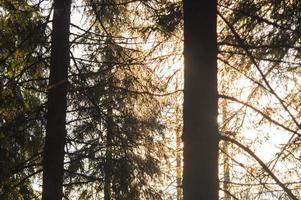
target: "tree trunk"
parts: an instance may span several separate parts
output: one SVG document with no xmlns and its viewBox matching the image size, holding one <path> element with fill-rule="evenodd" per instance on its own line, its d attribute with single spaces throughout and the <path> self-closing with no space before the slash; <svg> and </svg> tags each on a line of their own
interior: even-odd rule
<svg viewBox="0 0 301 200">
<path fill-rule="evenodd" d="M 48 107 L 45 144 L 43 158 L 43 183 L 42 200 L 61 200 L 63 196 L 63 186 L 62 188 L 64 171 L 64 151 L 66 132 L 66 123 L 67 93 L 67 84 L 68 68 L 70 64 L 69 53 L 70 49 L 69 40 L 70 31 L 69 27 L 70 21 L 70 14 L 71 0 L 54 0 L 54 10 L 52 28 L 52 42 L 51 51 L 50 72 L 48 92 Z"/>
<path fill-rule="evenodd" d="M 112 158 L 113 132 L 113 115 L 112 108 L 109 104 L 108 106 L 108 113 L 107 126 L 106 145 L 106 154 L 104 170 L 105 175 L 104 186 L 104 200 L 111 200 L 112 198 L 111 191 L 112 173 Z"/>
<path fill-rule="evenodd" d="M 223 159 L 223 166 L 224 180 L 223 184 L 224 196 L 224 200 L 231 200 L 231 197 L 229 193 L 230 191 L 230 161 L 228 155 L 225 155 L 228 153 L 229 149 L 229 142 L 225 141 L 223 141 L 223 145 L 222 148 L 225 153 Z"/>
<path fill-rule="evenodd" d="M 112 200 L 112 173 L 112 169 L 113 165 L 112 164 L 113 148 L 114 132 L 113 127 L 114 129 L 113 113 L 113 109 L 112 105 L 113 101 L 112 90 L 113 80 L 112 78 L 113 74 L 110 74 L 110 76 L 108 82 L 108 96 L 107 115 L 107 122 L 106 145 L 105 161 L 104 172 L 105 177 L 104 182 L 104 200 Z"/>
<path fill-rule="evenodd" d="M 181 125 L 178 125 L 176 129 L 176 170 L 177 188 L 177 200 L 183 200 L 182 177 L 182 159 L 181 142 Z M 179 112 L 177 108 L 177 113 Z"/>
<path fill-rule="evenodd" d="M 221 147 L 224 153 L 223 156 L 223 173 L 224 177 L 223 180 L 224 180 L 223 184 L 224 198 L 222 199 L 227 200 L 231 200 L 230 189 L 230 160 L 228 156 L 229 156 L 229 147 L 230 143 L 227 141 L 223 141 Z M 224 101 L 222 105 L 222 112 L 223 130 L 224 128 L 227 132 L 227 101 Z"/>
<path fill-rule="evenodd" d="M 181 115 L 182 113 L 179 102 L 180 102 L 178 99 L 179 97 L 176 98 L 175 118 L 176 128 L 175 127 L 176 138 L 176 171 L 177 191 L 177 200 L 183 200 L 183 160 L 182 141 L 182 137 L 181 139 L 183 127 L 181 121 L 182 116 Z M 175 90 L 177 90 L 179 89 L 178 85 L 179 81 L 179 75 L 178 77 L 177 75 L 176 80 Z"/>
<path fill-rule="evenodd" d="M 217 4 L 216 0 L 204 1 L 200 1 L 184 0 L 184 62 L 185 66 L 184 73 L 184 130 L 183 136 L 184 146 L 184 177 L 183 181 L 184 187 L 184 200 L 218 200 L 218 143 L 219 137 L 217 123 L 217 56 L 216 33 L 216 8 Z"/>
</svg>

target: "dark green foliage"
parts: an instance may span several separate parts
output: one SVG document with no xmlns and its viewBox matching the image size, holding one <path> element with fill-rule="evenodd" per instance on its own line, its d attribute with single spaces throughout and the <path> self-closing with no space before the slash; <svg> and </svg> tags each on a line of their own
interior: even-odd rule
<svg viewBox="0 0 301 200">
<path fill-rule="evenodd" d="M 28 5 L 26 1 L 0 1 L 1 14 L 0 19 L 0 39 L 0 122 L 0 199 L 32 199 L 37 198 L 33 191 L 31 179 L 36 173 L 40 171 L 40 155 L 43 138 L 43 106 L 39 95 L 36 91 L 43 86 L 44 65 L 42 61 L 43 45 L 45 46 L 44 26 L 45 20 L 33 6 Z M 28 89 L 29 87 L 35 90 Z"/>
</svg>

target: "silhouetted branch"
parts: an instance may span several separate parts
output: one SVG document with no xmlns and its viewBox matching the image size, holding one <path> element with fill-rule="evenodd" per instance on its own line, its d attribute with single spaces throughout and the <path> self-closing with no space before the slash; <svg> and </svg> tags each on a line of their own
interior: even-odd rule
<svg viewBox="0 0 301 200">
<path fill-rule="evenodd" d="M 273 178 L 276 183 L 283 189 L 292 200 L 298 200 L 298 199 L 287 186 L 284 185 L 278 178 L 267 166 L 256 154 L 247 147 L 242 144 L 234 139 L 233 139 L 229 137 L 224 135 L 220 135 L 220 139 L 226 141 L 231 142 L 231 143 L 236 145 L 240 148 L 244 150 L 246 152 L 259 163 L 261 167 L 267 172 L 269 176 Z"/>
<path fill-rule="evenodd" d="M 301 136 L 298 132 L 291 129 L 287 127 L 273 119 L 268 115 L 263 112 L 257 108 L 251 105 L 246 102 L 244 102 L 234 97 L 231 97 L 223 94 L 219 94 L 219 97 L 222 98 L 230 100 L 244 105 L 250 108 L 256 112 L 262 115 L 264 118 L 278 126 L 296 135 Z"/>
<path fill-rule="evenodd" d="M 218 12 L 218 14 L 226 24 L 234 35 L 237 40 L 238 40 L 240 48 L 242 48 L 246 53 L 246 54 L 250 59 L 258 71 L 264 82 L 268 88 L 270 93 L 273 94 L 280 103 L 284 109 L 289 115 L 292 119 L 298 128 L 300 128 L 300 125 L 297 120 L 293 115 L 285 104 L 285 103 L 279 96 L 271 86 L 266 77 L 266 76 L 261 69 L 250 51 L 246 48 L 246 45 L 244 41 L 240 36 L 233 26 L 230 24 L 220 12 Z"/>
</svg>

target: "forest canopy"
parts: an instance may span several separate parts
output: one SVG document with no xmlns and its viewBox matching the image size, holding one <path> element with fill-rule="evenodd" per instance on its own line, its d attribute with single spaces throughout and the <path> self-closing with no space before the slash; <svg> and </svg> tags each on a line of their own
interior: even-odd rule
<svg viewBox="0 0 301 200">
<path fill-rule="evenodd" d="M 0 0 L 0 200 L 39 200 L 79 199 L 90 200 L 170 200 L 217 199 L 224 200 L 301 199 L 301 113 L 301 53 L 301 2 L 297 0 L 224 0 L 205 2 L 192 2 L 187 0 Z"/>
</svg>

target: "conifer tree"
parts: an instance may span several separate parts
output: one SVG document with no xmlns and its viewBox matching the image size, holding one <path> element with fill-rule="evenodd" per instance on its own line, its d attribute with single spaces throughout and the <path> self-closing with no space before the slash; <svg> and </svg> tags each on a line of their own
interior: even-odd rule
<svg viewBox="0 0 301 200">
<path fill-rule="evenodd" d="M 48 21 L 47 17 L 43 17 L 35 5 L 30 4 L 26 1 L 1 1 L 0 4 L 0 39 L 0 127 L 0 199 L 37 199 L 38 195 L 33 191 L 32 181 L 41 171 L 41 152 L 43 137 L 44 121 L 43 117 L 44 109 L 43 102 L 40 97 L 44 96 L 42 91 L 45 85 L 45 81 L 44 76 L 47 51 L 47 37 L 45 32 Z"/>
<path fill-rule="evenodd" d="M 132 199 L 161 199 L 163 195 L 158 185 L 160 174 L 159 166 L 160 160 L 165 155 L 163 141 L 164 136 L 163 131 L 164 126 L 159 121 L 162 111 L 162 106 L 155 94 L 162 93 L 164 85 L 152 69 L 149 52 L 145 52 L 139 43 L 143 42 L 141 38 L 141 32 L 134 30 L 140 27 L 135 24 L 138 20 L 133 22 L 129 20 L 133 12 L 146 12 L 144 10 L 131 4 L 117 5 L 113 3 L 106 3 L 94 1 L 88 3 L 86 8 L 90 13 L 91 28 L 82 31 L 85 35 L 77 40 L 77 45 L 84 47 L 81 57 L 72 54 L 72 60 L 74 64 L 71 68 L 72 77 L 70 81 L 72 86 L 70 90 L 70 114 L 74 119 L 70 124 L 67 142 L 68 157 L 66 161 L 67 169 L 66 187 L 67 195 L 72 195 L 76 189 L 81 198 Z M 92 191 L 90 187 L 97 188 Z"/>
</svg>

